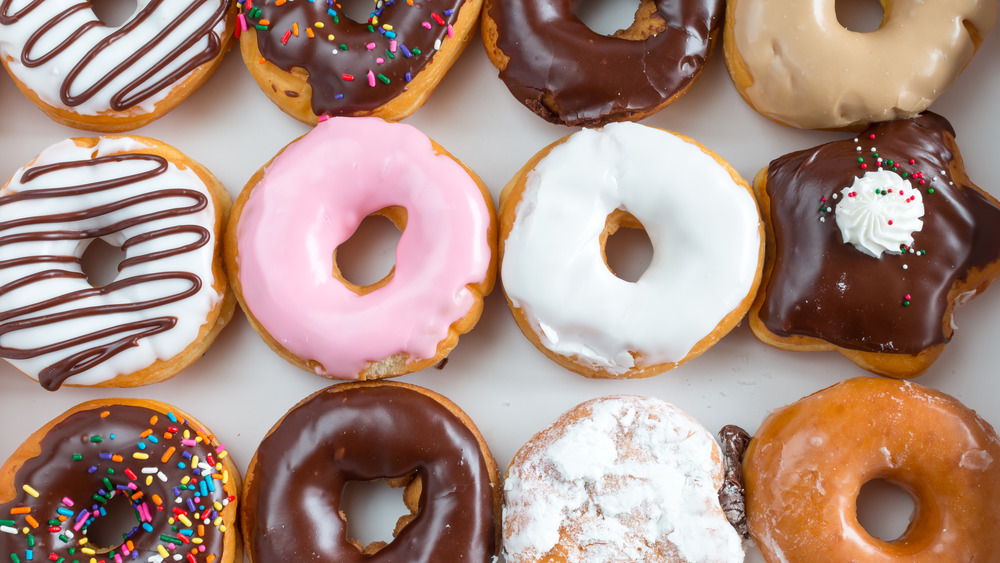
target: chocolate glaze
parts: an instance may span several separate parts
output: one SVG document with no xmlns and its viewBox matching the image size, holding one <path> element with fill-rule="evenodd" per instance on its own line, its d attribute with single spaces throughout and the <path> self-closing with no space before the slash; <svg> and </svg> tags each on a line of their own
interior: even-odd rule
<svg viewBox="0 0 1000 563">
<path fill-rule="evenodd" d="M 91 240 L 149 222 L 198 212 L 207 206 L 207 197 L 198 191 L 179 188 L 167 188 L 76 212 L 11 217 L 3 211 L 4 206 L 23 200 L 36 200 L 39 211 L 49 207 L 45 200 L 78 197 L 154 178 L 167 170 L 167 160 L 156 155 L 130 153 L 105 156 L 82 161 L 64 162 L 31 168 L 20 179 L 25 183 L 48 174 L 72 168 L 97 167 L 128 161 L 149 161 L 150 169 L 136 174 L 114 177 L 94 183 L 24 191 L 0 198 L 0 245 L 21 242 L 51 240 Z M 69 319 L 110 315 L 115 313 L 139 311 L 179 301 L 198 293 L 203 281 L 191 272 L 172 271 L 141 274 L 117 280 L 103 287 L 80 290 L 11 310 L 0 310 L 0 343 L 7 334 L 40 326 L 53 325 Z M 137 344 L 139 340 L 170 329 L 176 324 L 176 317 L 162 316 L 104 327 L 85 336 L 32 348 L 20 348 L 0 344 L 0 357 L 14 359 L 30 358 L 116 335 L 118 339 L 87 348 L 48 367 L 39 374 L 39 383 L 48 390 L 56 390 L 69 378 L 118 353 Z M 164 280 L 182 280 L 187 288 L 171 294 L 136 302 L 75 308 L 52 313 L 45 312 L 76 301 L 83 302 L 95 295 L 106 295 L 132 287 Z M 208 243 L 211 235 L 203 226 L 181 225 L 135 235 L 125 241 L 120 248 L 125 251 L 134 244 L 183 232 L 193 233 L 196 239 L 188 244 L 125 259 L 119 265 L 119 271 L 129 266 L 189 252 Z M 100 228 L 84 231 L 54 230 L 61 224 L 95 218 L 150 201 L 182 197 L 191 201 L 189 205 L 160 210 L 140 215 Z M 24 256 L 0 262 L 0 269 L 33 263 L 52 262 L 52 269 L 24 277 L 0 286 L 0 293 L 56 277 L 85 278 L 81 273 L 57 268 L 58 263 L 80 264 L 75 256 Z M 44 226 L 44 230 L 2 235 L 5 231 L 32 225 Z"/>
<path fill-rule="evenodd" d="M 490 562 L 497 551 L 492 488 L 488 468 L 474 434 L 459 419 L 436 400 L 396 384 L 329 387 L 290 411 L 263 441 L 248 475 L 243 523 L 252 561 L 259 563 L 280 561 L 395 562 L 399 563 Z M 364 555 L 346 540 L 346 523 L 337 515 L 345 482 L 401 477 L 415 474 L 423 481 L 417 514 L 390 543 L 373 556 Z"/>
<path fill-rule="evenodd" d="M 874 125 L 857 137 L 786 155 L 769 163 L 766 191 L 771 204 L 767 222 L 773 232 L 774 270 L 762 291 L 765 297 L 759 315 L 767 329 L 780 337 L 801 336 L 817 338 L 843 348 L 868 352 L 914 354 L 950 340 L 950 329 L 946 335 L 943 318 L 951 303 L 948 294 L 958 281 L 967 279 L 969 269 L 983 269 L 1000 261 L 1000 208 L 972 185 L 963 184 L 950 174 L 959 161 L 952 126 L 940 115 L 926 113 L 916 118 Z M 832 196 L 864 174 L 858 161 L 860 155 L 873 170 L 872 146 L 883 159 L 897 161 L 899 174 L 908 173 L 912 184 L 923 192 L 925 211 L 922 230 L 914 234 L 913 249 L 927 251 L 921 256 L 909 253 L 872 258 L 844 242 L 833 213 L 820 213 L 821 198 Z M 926 184 L 920 186 L 912 174 L 923 173 Z M 911 295 L 909 307 L 903 304 L 905 295 Z"/>
<path fill-rule="evenodd" d="M 497 47 L 511 60 L 499 74 L 515 98 L 546 120 L 567 125 L 592 125 L 621 120 L 650 111 L 688 86 L 703 69 L 723 20 L 725 3 L 721 0 L 655 0 L 656 14 L 666 22 L 666 30 L 640 42 L 596 34 L 574 15 L 580 0 L 488 0 L 485 9 L 498 28 Z"/>
<path fill-rule="evenodd" d="M 226 18 L 232 2 L 213 0 L 190 0 L 181 17 L 165 24 L 162 32 L 115 67 L 107 70 L 95 84 L 79 86 L 75 83 L 79 76 L 104 50 L 113 48 L 115 43 L 130 33 L 141 23 L 153 14 L 158 6 L 166 0 L 151 0 L 138 14 L 106 37 L 80 58 L 80 62 L 66 73 L 59 95 L 62 103 L 71 108 L 84 103 L 124 72 L 131 71 L 132 67 L 161 43 L 168 40 L 171 31 L 178 26 L 183 17 L 193 13 L 207 2 L 218 2 L 217 12 L 194 32 L 182 40 L 158 63 L 144 70 L 133 80 L 111 97 L 111 110 L 124 111 L 167 89 L 201 65 L 215 59 L 221 53 L 224 42 L 212 29 Z M 36 43 L 64 18 L 76 12 L 91 9 L 90 2 L 85 1 L 75 5 L 43 25 L 26 41 L 21 53 L 21 63 L 28 68 L 39 67 L 66 50 L 75 48 L 74 43 L 92 28 L 108 27 L 98 20 L 87 22 L 72 33 L 55 48 L 36 57 L 32 55 Z M 29 14 L 45 0 L 34 0 L 17 12 L 10 14 L 11 0 L 0 0 L 0 25 L 11 25 Z M 203 40 L 205 45 L 172 71 L 154 80 L 156 76 L 191 48 Z"/>
<path fill-rule="evenodd" d="M 743 538 L 749 538 L 749 530 L 747 525 L 745 507 L 745 490 L 742 472 L 742 459 L 751 438 L 745 430 L 736 425 L 726 425 L 718 432 L 722 443 L 723 461 L 725 472 L 723 485 L 719 492 L 721 506 L 729 522 Z"/>
<path fill-rule="evenodd" d="M 408 89 L 407 72 L 413 80 L 430 62 L 435 53 L 434 42 L 458 40 L 448 37 L 449 24 L 457 22 L 459 10 L 465 6 L 467 0 L 415 0 L 411 6 L 404 0 L 379 2 L 372 16 L 377 18 L 370 30 L 371 16 L 366 23 L 355 22 L 339 11 L 336 19 L 327 12 L 332 7 L 326 2 L 288 2 L 275 7 L 275 0 L 256 0 L 250 8 L 246 2 L 242 9 L 250 26 L 256 26 L 262 19 L 270 22 L 265 30 L 256 30 L 257 45 L 263 57 L 286 72 L 297 67 L 309 72 L 307 81 L 312 88 L 311 108 L 315 115 L 364 115 L 387 103 Z M 369 70 L 388 79 L 388 85 L 379 79 L 370 87 L 368 77 Z M 286 31 L 292 30 L 295 23 L 300 34 L 285 38 Z M 389 54 L 393 38 L 399 46 L 394 53 Z M 389 37 L 382 25 L 389 25 L 395 37 Z M 311 28 L 316 38 L 309 38 L 305 28 Z M 316 22 L 322 22 L 323 28 L 310 27 Z M 327 37 L 330 33 L 336 38 L 331 41 Z M 377 57 L 385 61 L 377 64 Z M 375 48 L 366 48 L 372 42 Z"/>
<path fill-rule="evenodd" d="M 26 561 L 25 550 L 32 549 L 34 561 L 48 561 L 51 554 L 73 560 L 90 561 L 92 556 L 81 554 L 81 540 L 101 517 L 90 516 L 81 528 L 74 531 L 76 520 L 84 510 L 92 511 L 96 507 L 113 507 L 114 503 L 94 497 L 131 496 L 142 493 L 130 503 L 138 511 L 144 503 L 152 515 L 151 531 L 144 530 L 137 521 L 132 531 L 122 530 L 134 544 L 139 562 L 158 556 L 157 545 L 166 545 L 160 535 L 178 538 L 177 547 L 167 552 L 185 554 L 193 548 L 179 539 L 181 529 L 190 528 L 180 522 L 170 523 L 178 509 L 196 526 L 204 524 L 203 544 L 207 550 L 194 559 L 202 563 L 211 553 L 217 562 L 233 555 L 223 555 L 223 533 L 213 524 L 218 514 L 213 504 L 226 505 L 235 498 L 232 486 L 215 477 L 203 497 L 200 482 L 209 478 L 207 468 L 190 467 L 193 455 L 213 466 L 219 455 L 217 442 L 201 430 L 189 427 L 184 420 L 172 421 L 166 412 L 130 405 L 97 406 L 75 413 L 56 425 L 40 441 L 40 452 L 17 469 L 13 479 L 15 497 L 0 507 L 0 519 L 14 519 L 17 529 L 29 527 L 35 544 L 31 547 L 25 534 L 0 534 L 0 553 L 18 555 L 21 561 Z M 30 515 L 41 525 L 37 528 L 30 527 L 25 517 L 12 515 L 11 508 L 31 507 Z M 165 479 L 154 473 L 148 485 L 142 469 L 155 466 Z M 181 445 L 185 430 L 191 439 L 202 437 L 203 441 L 191 446 Z M 73 512 L 64 522 L 49 522 L 60 517 L 59 508 Z M 40 494 L 36 499 L 23 489 L 26 484 Z M 149 460 L 139 460 L 132 457 L 135 452 L 148 454 Z M 180 483 L 184 477 L 190 477 L 193 491 Z M 174 451 L 167 463 L 160 460 L 172 447 Z M 122 554 L 119 546 L 89 546 L 115 549 L 115 553 Z M 158 496 L 164 508 L 158 508 L 153 495 Z M 106 554 L 98 558 L 113 561 L 114 557 Z M 105 477 L 115 489 L 108 492 Z M 152 430 L 150 437 L 140 437 L 147 430 Z M 64 498 L 73 502 L 72 508 L 64 503 Z M 136 447 L 141 441 L 146 449 Z M 78 453 L 83 459 L 73 460 Z"/>
</svg>

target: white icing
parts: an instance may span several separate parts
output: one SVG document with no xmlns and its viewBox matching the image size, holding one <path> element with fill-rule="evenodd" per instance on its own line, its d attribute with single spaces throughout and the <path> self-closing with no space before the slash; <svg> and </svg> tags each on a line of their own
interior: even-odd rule
<svg viewBox="0 0 1000 563">
<path fill-rule="evenodd" d="M 506 240 L 501 274 L 507 297 L 521 310 L 547 349 L 620 375 L 632 368 L 679 361 L 748 295 L 757 273 L 760 244 L 758 211 L 754 199 L 721 165 L 697 146 L 667 132 L 633 123 L 616 123 L 599 130 L 582 130 L 554 149 L 529 173 L 512 228 Z M 654 249 L 651 264 L 635 283 L 618 278 L 604 265 L 599 240 L 609 214 L 624 208 L 642 223 Z"/>
<path fill-rule="evenodd" d="M 718 445 L 707 431 L 686 413 L 659 399 L 630 396 L 600 398 L 582 405 L 574 412 L 591 411 L 564 428 L 553 427 L 539 434 L 517 455 L 511 465 L 505 485 L 504 520 L 504 549 L 506 560 L 513 563 L 541 560 L 559 541 L 561 531 L 582 549 L 567 553 L 567 563 L 651 562 L 654 551 L 675 552 L 682 562 L 743 561 L 741 539 L 726 519 L 719 504 L 718 491 L 723 479 Z M 548 447 L 532 447 L 553 441 Z"/>
<path fill-rule="evenodd" d="M 26 67 L 21 58 L 26 44 L 36 32 L 52 20 L 58 22 L 38 39 L 28 54 L 32 59 L 38 59 L 51 52 L 80 29 L 99 21 L 92 9 L 77 10 L 67 15 L 60 14 L 81 4 L 82 0 L 10 0 L 0 19 L 17 14 L 33 3 L 38 4 L 14 21 L 0 25 L 0 54 L 6 59 L 9 71 L 50 106 L 71 110 L 81 115 L 97 115 L 110 110 L 112 96 L 146 73 L 151 72 L 130 94 L 142 91 L 186 64 L 209 46 L 210 36 L 197 37 L 174 58 L 171 53 L 178 49 L 202 27 L 216 21 L 211 30 L 217 40 L 225 35 L 226 20 L 224 16 L 230 4 L 225 0 L 138 0 L 136 11 L 123 26 L 127 26 L 145 10 L 149 15 L 107 49 L 103 49 L 94 59 L 83 65 L 70 90 L 70 95 L 79 95 L 109 75 L 115 76 L 87 101 L 69 108 L 60 100 L 60 90 L 64 81 L 89 52 L 121 28 L 110 28 L 102 24 L 88 29 L 73 41 L 72 45 L 39 66 Z M 137 105 L 145 113 L 151 112 L 156 103 L 166 98 L 171 92 L 168 86 Z M 141 49 L 150 46 L 150 50 L 130 63 L 129 58 L 138 55 Z M 183 13 L 194 5 L 198 5 L 190 15 L 183 17 Z M 150 72 L 159 63 L 165 63 L 162 69 Z"/>
<path fill-rule="evenodd" d="M 856 178 L 851 186 L 842 188 L 840 202 L 836 207 L 836 221 L 845 243 L 851 243 L 862 252 L 878 259 L 882 253 L 901 254 L 901 245 L 911 246 L 913 242 L 913 233 L 922 230 L 924 209 L 921 192 L 911 186 L 909 181 L 902 178 L 894 172 L 886 170 L 867 171 L 862 177 Z"/>
<path fill-rule="evenodd" d="M 13 331 L 0 335 L 0 346 L 5 348 L 32 349 L 94 333 L 105 328 L 146 319 L 177 317 L 174 327 L 144 339 L 67 380 L 71 384 L 92 385 L 143 369 L 159 359 L 166 360 L 183 351 L 197 336 L 207 317 L 222 297 L 212 286 L 215 249 L 215 210 L 210 191 L 191 169 L 181 169 L 170 163 L 162 174 L 144 180 L 128 182 L 120 186 L 71 197 L 51 197 L 5 202 L 0 199 L 0 223 L 28 217 L 81 211 L 167 189 L 180 188 L 197 191 L 208 199 L 207 207 L 195 212 L 143 222 L 102 238 L 114 247 L 135 236 L 178 225 L 201 225 L 210 233 L 209 241 L 196 249 L 121 268 L 116 281 L 159 272 L 192 272 L 203 280 L 200 290 L 183 300 L 137 311 L 85 316 Z M 60 142 L 43 151 L 32 164 L 17 171 L 0 196 L 30 191 L 85 184 L 150 171 L 157 163 L 132 160 L 65 169 L 37 176 L 25 184 L 21 180 L 27 170 L 48 164 L 81 161 L 126 151 L 140 151 L 146 146 L 134 138 L 101 138 L 95 148 L 78 147 L 71 139 Z M 5 318 L 13 310 L 92 287 L 85 278 L 57 277 L 38 281 L 0 294 L 0 317 L 7 323 L 80 308 L 142 302 L 187 291 L 191 283 L 176 279 L 148 280 L 136 285 Z M 0 262 L 25 257 L 49 255 L 67 257 L 70 261 L 52 262 L 33 261 L 23 265 L 0 267 L 0 287 L 48 269 L 82 273 L 79 261 L 91 240 L 70 240 L 66 237 L 43 241 L 6 242 L 0 245 Z M 152 199 L 96 217 L 76 221 L 22 225 L 0 230 L 0 237 L 31 233 L 101 228 L 139 215 L 191 206 L 195 201 L 188 196 Z M 8 359 L 16 368 L 36 379 L 41 370 L 78 352 L 121 339 L 121 331 L 108 336 L 27 359 Z M 133 244 L 125 250 L 125 259 L 169 250 L 197 241 L 196 234 L 180 233 Z"/>
</svg>

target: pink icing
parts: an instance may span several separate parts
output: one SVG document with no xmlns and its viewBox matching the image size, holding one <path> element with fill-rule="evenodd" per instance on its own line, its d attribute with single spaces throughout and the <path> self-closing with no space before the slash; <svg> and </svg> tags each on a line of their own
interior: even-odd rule
<svg viewBox="0 0 1000 563">
<path fill-rule="evenodd" d="M 237 227 L 239 278 L 245 303 L 264 329 L 295 356 L 320 363 L 317 374 L 355 380 L 368 364 L 403 352 L 414 360 L 434 357 L 439 342 L 447 337 L 450 325 L 468 314 L 477 297 L 465 286 L 484 281 L 491 259 L 488 231 L 492 214 L 476 182 L 450 157 L 436 154 L 429 139 L 412 126 L 370 118 L 335 118 L 321 123 L 302 138 L 292 143 L 272 162 L 247 200 Z M 384 287 L 360 297 L 333 276 L 333 254 L 369 214 L 394 204 L 407 209 L 407 223 L 397 246 L 394 276 Z"/>
</svg>

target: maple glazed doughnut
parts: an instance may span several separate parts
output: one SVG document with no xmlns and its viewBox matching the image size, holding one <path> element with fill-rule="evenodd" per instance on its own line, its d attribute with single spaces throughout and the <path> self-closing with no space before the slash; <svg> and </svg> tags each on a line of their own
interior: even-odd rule
<svg viewBox="0 0 1000 563">
<path fill-rule="evenodd" d="M 14 562 L 37 561 L 104 561 L 120 563 L 128 559 L 153 562 L 180 561 L 187 563 L 241 563 L 243 553 L 237 528 L 240 473 L 223 446 L 200 422 L 172 406 L 155 401 L 132 399 L 102 399 L 79 404 L 38 430 L 17 449 L 0 470 L 0 550 Z M 123 522 L 124 516 L 131 523 L 122 530 Z"/>
<path fill-rule="evenodd" d="M 991 426 L 952 396 L 908 382 L 871 377 L 847 380 L 771 413 L 756 432 L 744 456 L 747 519 L 752 536 L 768 562 L 803 561 L 874 561 L 883 562 L 998 561 L 1000 552 L 995 533 L 1000 525 L 1000 442 Z M 863 484 L 880 478 L 907 490 L 915 504 L 912 520 L 901 538 L 888 542 L 872 537 L 857 521 L 857 498 Z"/>
<path fill-rule="evenodd" d="M 726 64 L 732 79 L 745 101 L 759 113 L 786 126 L 815 129 L 860 129 L 869 123 L 913 117 L 928 107 L 966 67 L 997 20 L 997 2 L 993 0 L 880 0 L 884 15 L 878 30 L 866 33 L 848 30 L 837 20 L 835 0 L 788 2 L 784 0 L 730 0 L 727 5 L 724 46 Z"/>
<path fill-rule="evenodd" d="M 751 331 L 763 342 L 782 349 L 805 351 L 835 350 L 863 368 L 882 375 L 906 379 L 922 374 L 941 354 L 955 332 L 953 310 L 982 292 L 1000 275 L 1000 202 L 968 179 L 950 123 L 938 114 L 926 113 L 915 118 L 874 125 L 860 135 L 779 157 L 758 173 L 754 183 L 768 238 L 763 283 L 749 314 Z"/>
<path fill-rule="evenodd" d="M 553 425 L 533 437 L 515 455 L 508 468 L 504 488 L 503 532 L 505 560 L 509 563 L 557 562 L 561 563 L 636 562 L 654 561 L 668 563 L 722 561 L 733 562 L 743 561 L 742 540 L 721 510 L 719 492 L 723 485 L 722 454 L 712 435 L 687 413 L 657 398 L 621 395 L 589 400 L 561 416 Z"/>
<path fill-rule="evenodd" d="M 51 391 L 62 386 L 127 387 L 165 381 L 202 356 L 231 317 L 237 303 L 228 288 L 222 261 L 221 234 L 230 203 L 229 194 L 210 172 L 169 145 L 145 137 L 109 136 L 63 140 L 47 149 L 18 171 L 0 192 L 0 356 Z M 98 238 L 125 253 L 114 279 L 102 287 L 92 286 L 81 264 L 85 251 Z"/>
<path fill-rule="evenodd" d="M 499 548 L 500 474 L 485 441 L 468 416 L 451 401 L 429 390 L 401 383 L 381 381 L 344 383 L 319 391 L 292 408 L 266 435 L 251 461 L 244 490 L 242 524 L 247 553 L 252 563 L 283 561 L 334 561 L 345 563 L 405 561 L 412 563 L 461 562 L 492 563 Z M 411 513 L 400 518 L 390 543 L 376 542 L 365 547 L 349 536 L 341 501 L 346 482 L 371 480 L 384 479 L 394 487 L 405 487 L 404 500 Z"/>
<path fill-rule="evenodd" d="M 240 45 L 244 62 L 264 93 L 285 112 L 310 125 L 328 116 L 376 116 L 392 121 L 401 120 L 415 111 L 423 104 L 467 45 L 477 27 L 482 0 L 437 0 L 433 2 L 405 0 L 375 0 L 366 22 L 356 22 L 342 12 L 340 3 L 269 0 L 241 0 Z"/>
<path fill-rule="evenodd" d="M 0 57 L 20 90 L 54 121 L 77 128 L 106 132 L 124 131 L 140 127 L 160 117 L 178 105 L 199 87 L 214 71 L 228 48 L 236 23 L 236 9 L 232 0 L 138 0 L 135 12 L 118 27 L 109 26 L 100 20 L 87 0 L 3 0 L 0 4 Z"/>
<path fill-rule="evenodd" d="M 374 379 L 400 375 L 438 364 L 478 320 L 495 279 L 496 220 L 490 195 L 479 179 L 443 149 L 412 126 L 370 118 L 337 117 L 324 122 L 288 146 L 251 178 L 235 203 L 227 234 L 226 259 L 233 287 L 253 327 L 276 352 L 294 365 L 322 376 L 345 379 Z M 344 278 L 337 263 L 336 249 L 351 237 L 363 219 L 370 215 L 384 215 L 401 230 L 394 268 L 383 280 L 361 287 Z"/>
<path fill-rule="evenodd" d="M 607 37 L 593 31 L 573 13 L 580 1 L 570 0 L 486 0 L 483 11 L 482 36 L 489 58 L 500 71 L 500 77 L 517 100 L 547 121 L 569 125 L 594 126 L 614 121 L 639 120 L 667 106 L 687 91 L 704 69 L 723 22 L 723 0 L 641 0 L 632 25 Z"/>
<path fill-rule="evenodd" d="M 660 129 L 627 122 L 577 132 L 540 151 L 514 177 L 501 193 L 501 276 L 508 303 L 522 333 L 542 352 L 564 367 L 582 375 L 601 378 L 646 377 L 663 372 L 700 355 L 731 330 L 744 316 L 759 285 L 763 252 L 763 234 L 757 206 L 746 182 L 721 158 L 689 138 Z M 625 281 L 611 272 L 605 253 L 605 241 L 621 227 L 644 228 L 654 249 L 650 265 L 636 282 Z"/>
</svg>

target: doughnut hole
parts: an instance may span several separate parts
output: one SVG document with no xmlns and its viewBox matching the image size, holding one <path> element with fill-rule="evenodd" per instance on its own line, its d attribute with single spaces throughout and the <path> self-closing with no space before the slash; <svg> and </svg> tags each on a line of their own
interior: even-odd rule
<svg viewBox="0 0 1000 563">
<path fill-rule="evenodd" d="M 375 212 L 365 217 L 351 237 L 335 249 L 333 257 L 334 270 L 333 275 L 352 291 L 360 295 L 365 295 L 385 285 L 392 279 L 394 272 L 396 250 L 407 221 L 406 209 L 398 206 L 391 206 Z"/>
<path fill-rule="evenodd" d="M 640 41 L 664 31 L 666 27 L 665 21 L 658 15 L 654 0 L 591 0 L 580 0 L 574 13 L 577 18 L 592 31 L 598 34 L 616 37 L 623 39 Z"/>
<path fill-rule="evenodd" d="M 86 531 L 89 546 L 93 548 L 99 554 L 108 553 L 119 548 L 124 544 L 129 533 L 140 524 L 135 511 L 125 494 L 117 494 L 103 506 L 106 512 L 103 516 L 96 518 Z"/>
<path fill-rule="evenodd" d="M 131 18 L 137 11 L 137 0 L 92 0 L 92 9 L 99 20 L 107 26 L 113 28 L 119 27 Z"/>
<path fill-rule="evenodd" d="M 837 20 L 844 28 L 852 32 L 867 33 L 878 30 L 888 17 L 888 10 L 886 4 L 890 0 L 835 0 L 835 8 Z"/>
<path fill-rule="evenodd" d="M 917 514 L 917 506 L 913 494 L 904 486 L 888 479 L 876 478 L 863 484 L 856 500 L 858 522 L 870 536 L 888 542 L 893 542 L 903 539 L 909 531 Z"/>
<path fill-rule="evenodd" d="M 95 287 L 104 287 L 113 281 L 119 274 L 119 265 L 125 258 L 125 252 L 101 239 L 94 239 L 87 246 L 81 259 L 81 267 L 89 283 Z"/>
<path fill-rule="evenodd" d="M 340 13 L 349 19 L 355 22 L 366 26 L 375 8 L 375 3 L 371 0 L 340 0 L 338 3 Z"/>
<path fill-rule="evenodd" d="M 653 246 L 641 223 L 630 213 L 621 209 L 617 209 L 606 218 L 605 228 L 601 235 L 600 240 L 602 257 L 606 266 L 617 277 L 625 281 L 634 282 L 638 281 L 648 268 L 651 262 L 653 254 Z"/>
<path fill-rule="evenodd" d="M 346 522 L 347 540 L 363 553 L 370 555 L 376 553 L 393 539 L 417 514 L 421 489 L 421 480 L 418 474 L 395 478 L 379 479 L 368 481 L 349 481 L 345 483 L 341 498 L 340 517 Z"/>
</svg>

